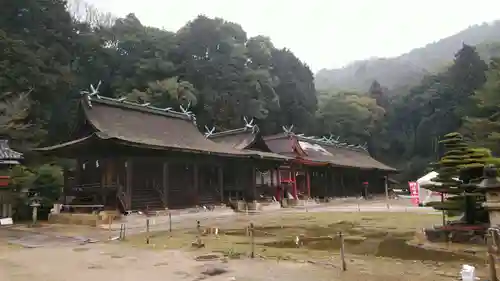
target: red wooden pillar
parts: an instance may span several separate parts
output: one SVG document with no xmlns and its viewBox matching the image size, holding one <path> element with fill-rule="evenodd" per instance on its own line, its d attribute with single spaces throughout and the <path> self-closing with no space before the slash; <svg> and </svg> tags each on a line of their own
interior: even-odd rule
<svg viewBox="0 0 500 281">
<path fill-rule="evenodd" d="M 291 177 L 292 183 L 293 184 L 292 187 L 292 195 L 294 199 L 298 199 L 297 194 L 297 188 L 296 177 L 296 173 L 295 169 L 292 168 L 291 173 L 292 173 Z"/>
<path fill-rule="evenodd" d="M 308 170 L 306 170 L 306 177 L 307 193 L 309 199 L 311 197 L 310 186 L 310 171 Z"/>
</svg>

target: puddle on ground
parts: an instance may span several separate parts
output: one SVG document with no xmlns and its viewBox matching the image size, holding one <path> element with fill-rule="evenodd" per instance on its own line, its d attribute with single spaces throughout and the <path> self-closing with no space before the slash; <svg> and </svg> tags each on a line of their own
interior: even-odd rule
<svg viewBox="0 0 500 281">
<path fill-rule="evenodd" d="M 379 257 L 384 257 L 395 258 L 405 260 L 412 260 L 435 261 L 439 262 L 452 261 L 472 261 L 481 260 L 477 257 L 475 257 L 465 254 L 463 254 L 424 248 L 416 245 L 411 245 L 407 243 L 407 240 L 399 238 L 389 238 L 381 241 L 375 255 Z"/>
<path fill-rule="evenodd" d="M 295 241 L 291 237 L 297 236 L 301 237 L 301 247 L 312 250 L 325 251 L 339 251 L 341 246 L 340 240 L 336 234 L 340 231 L 344 232 L 345 249 L 347 253 L 359 255 L 366 255 L 406 260 L 415 260 L 439 262 L 452 261 L 477 262 L 480 258 L 463 253 L 458 253 L 424 248 L 417 245 L 411 245 L 406 242 L 414 238 L 414 232 L 392 233 L 370 229 L 363 229 L 356 223 L 345 221 L 341 221 L 336 223 L 321 227 L 298 227 L 290 226 L 282 227 L 278 226 L 268 227 L 260 227 L 256 228 L 255 237 L 261 237 L 276 238 L 276 241 L 268 241 L 259 245 L 274 248 L 297 248 Z M 226 235 L 243 236 L 247 234 L 245 229 L 235 229 L 223 231 Z"/>
<path fill-rule="evenodd" d="M 274 226 L 270 227 L 255 227 L 254 236 L 255 237 L 267 237 L 274 236 L 276 233 L 281 232 L 290 232 L 290 233 L 294 232 L 298 232 L 303 233 L 305 228 L 293 227 L 289 227 Z M 230 230 L 225 230 L 221 231 L 226 235 L 237 236 L 247 236 L 247 230 L 245 229 L 232 229 Z"/>
<path fill-rule="evenodd" d="M 479 257 L 470 256 L 470 255 L 430 249 L 408 244 L 406 238 L 388 237 L 381 239 L 375 239 L 367 237 L 353 236 L 347 236 L 344 238 L 345 244 L 345 249 L 347 253 L 362 255 L 370 255 L 378 257 L 382 257 L 406 260 L 415 260 L 440 262 L 451 261 L 477 261 Z M 329 251 L 339 251 L 341 246 L 339 237 L 309 237 L 303 239 L 301 247 L 312 250 Z M 289 240 L 281 240 L 272 242 L 262 243 L 261 245 L 274 248 L 297 248 L 295 241 Z"/>
</svg>

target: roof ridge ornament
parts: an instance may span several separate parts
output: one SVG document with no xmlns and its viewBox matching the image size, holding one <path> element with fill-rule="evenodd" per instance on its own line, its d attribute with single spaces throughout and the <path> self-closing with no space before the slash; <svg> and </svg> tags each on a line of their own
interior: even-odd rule
<svg viewBox="0 0 500 281">
<path fill-rule="evenodd" d="M 285 134 L 290 135 L 294 134 L 293 131 L 294 126 L 293 124 L 288 127 L 284 126 L 282 126 L 282 128 Z"/>
<path fill-rule="evenodd" d="M 183 114 L 192 120 L 195 125 L 197 124 L 196 121 L 196 117 L 192 111 L 190 111 L 191 103 L 191 101 L 188 101 L 188 103 L 186 107 L 183 107 L 182 103 L 180 106 L 181 112 Z"/>
<path fill-rule="evenodd" d="M 352 144 L 340 142 L 340 138 L 339 136 L 335 137 L 332 133 L 328 137 L 324 136 L 320 137 L 312 136 L 306 136 L 303 134 L 296 134 L 296 136 L 305 140 L 306 141 L 313 141 L 319 143 L 317 144 L 321 144 L 332 145 L 341 148 L 346 148 L 351 149 L 362 150 L 367 152 L 367 144 L 365 141 L 365 144 L 361 145 Z M 285 127 L 282 128 L 286 131 L 284 132 L 290 134 L 289 132 L 284 129 L 289 129 Z"/>
<path fill-rule="evenodd" d="M 244 116 L 243 119 L 245 123 L 245 129 L 252 129 L 257 125 L 253 124 L 254 122 L 254 118 L 252 118 L 249 122 L 246 116 Z"/>
<path fill-rule="evenodd" d="M 85 96 L 86 102 L 89 107 L 92 107 L 91 98 L 93 96 L 97 96 L 95 97 L 100 98 L 99 93 L 99 87 L 101 86 L 102 82 L 100 79 L 96 87 L 92 84 L 91 83 L 89 88 L 91 90 L 89 91 L 84 90 L 80 92 L 80 93 Z"/>
<path fill-rule="evenodd" d="M 92 97 L 97 97 L 95 98 L 117 103 L 121 103 L 129 105 L 136 107 L 141 107 L 149 109 L 158 111 L 171 113 L 184 115 L 188 117 L 196 126 L 196 118 L 194 114 L 190 111 L 191 101 L 189 101 L 187 107 L 180 106 L 181 111 L 176 111 L 171 107 L 161 108 L 153 106 L 150 102 L 140 103 L 128 101 L 126 96 L 122 96 L 118 98 L 113 98 L 99 95 L 99 89 L 103 81 L 99 81 L 96 87 L 90 83 L 89 90 L 84 90 L 79 93 L 85 97 L 85 101 L 90 108 L 92 107 Z"/>
<path fill-rule="evenodd" d="M 204 135 L 206 139 L 207 138 L 208 138 L 214 134 L 216 129 L 217 128 L 213 127 L 210 129 L 205 125 L 205 129 L 206 131 Z"/>
</svg>

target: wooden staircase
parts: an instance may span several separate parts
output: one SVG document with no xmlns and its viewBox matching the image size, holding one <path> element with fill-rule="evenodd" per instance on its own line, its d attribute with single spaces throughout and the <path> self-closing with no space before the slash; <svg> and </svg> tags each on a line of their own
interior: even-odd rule
<svg viewBox="0 0 500 281">
<path fill-rule="evenodd" d="M 148 210 L 152 211 L 159 210 L 164 210 L 165 206 L 162 200 L 160 195 L 156 189 L 149 185 L 145 185 L 143 186 L 137 186 L 133 188 L 132 195 L 132 199 L 131 210 L 139 210 L 143 211 Z"/>
<path fill-rule="evenodd" d="M 220 200 L 220 195 L 216 194 L 215 192 L 205 191 L 199 194 L 199 205 L 201 206 L 212 205 L 216 205 L 221 203 Z"/>
</svg>

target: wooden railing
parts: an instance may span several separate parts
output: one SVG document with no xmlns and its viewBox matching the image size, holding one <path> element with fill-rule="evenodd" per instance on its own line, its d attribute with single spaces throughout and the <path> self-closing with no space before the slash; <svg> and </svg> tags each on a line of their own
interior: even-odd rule
<svg viewBox="0 0 500 281">
<path fill-rule="evenodd" d="M 128 211 L 130 210 L 130 206 L 129 206 L 126 193 L 122 185 L 118 184 L 117 187 L 117 198 L 124 209 L 124 211 Z"/>
<path fill-rule="evenodd" d="M 159 185 L 155 184 L 153 184 L 153 188 L 159 195 L 164 208 L 167 208 L 168 204 L 167 200 L 164 193 L 162 189 Z"/>
</svg>

